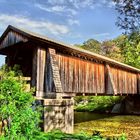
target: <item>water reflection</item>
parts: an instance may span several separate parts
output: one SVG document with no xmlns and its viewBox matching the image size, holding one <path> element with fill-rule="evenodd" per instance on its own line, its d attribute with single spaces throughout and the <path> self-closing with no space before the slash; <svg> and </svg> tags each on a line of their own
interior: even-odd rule
<svg viewBox="0 0 140 140">
<path fill-rule="evenodd" d="M 90 121 L 101 119 L 112 117 L 115 115 L 111 114 L 101 114 L 89 112 L 75 112 L 74 115 L 74 122 L 75 124 L 78 123 Z"/>
</svg>

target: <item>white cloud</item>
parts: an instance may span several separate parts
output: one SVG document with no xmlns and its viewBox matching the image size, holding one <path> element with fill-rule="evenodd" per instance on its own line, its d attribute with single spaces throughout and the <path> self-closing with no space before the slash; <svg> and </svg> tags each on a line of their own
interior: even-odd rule
<svg viewBox="0 0 140 140">
<path fill-rule="evenodd" d="M 77 11 L 73 9 L 68 7 L 65 5 L 59 5 L 47 6 L 43 4 L 36 3 L 34 6 L 42 10 L 53 13 L 58 14 L 72 15 L 76 15 L 77 13 Z"/>
<path fill-rule="evenodd" d="M 45 11 L 50 12 L 57 14 L 61 14 L 60 13 L 66 16 L 75 16 L 78 12 L 78 10 L 82 8 L 86 8 L 88 7 L 89 9 L 94 7 L 95 0 L 49 0 L 45 2 L 46 3 L 39 1 L 41 2 L 37 2 L 33 5 L 36 7 L 40 9 Z"/>
<path fill-rule="evenodd" d="M 115 2 L 112 0 L 102 0 L 100 5 L 102 6 L 103 5 L 110 8 L 115 7 Z"/>
<path fill-rule="evenodd" d="M 70 25 L 75 25 L 73 24 L 77 25 L 80 25 L 79 21 L 74 19 L 68 19 L 69 26 Z"/>
<path fill-rule="evenodd" d="M 63 12 L 65 8 L 63 7 L 65 6 L 56 6 L 52 7 L 53 12 L 54 11 Z"/>
<path fill-rule="evenodd" d="M 66 0 L 47 0 L 48 3 L 54 5 L 52 4 L 56 5 L 58 4 L 62 4 L 66 3 Z"/>
<path fill-rule="evenodd" d="M 111 0 L 97 0 L 99 1 L 93 0 L 48 0 L 44 2 L 42 1 L 37 2 L 33 5 L 36 7 L 40 9 L 45 11 L 50 12 L 57 14 L 63 14 L 65 16 L 70 16 L 72 17 L 78 14 L 82 9 L 86 8 L 91 9 L 96 9 L 94 8 L 99 7 L 101 8 L 103 6 L 110 8 L 114 7 L 115 5 L 115 3 Z"/>
<path fill-rule="evenodd" d="M 95 3 L 95 0 L 67 0 L 67 1 L 66 0 L 64 1 L 64 0 L 61 0 L 61 2 L 59 4 L 64 4 L 71 7 L 71 8 L 76 8 L 76 9 L 79 9 L 79 8 L 86 8 L 87 6 L 88 8 L 92 8 L 94 3 Z M 51 4 L 53 4 L 53 2 L 55 2 L 54 4 L 56 4 L 56 2 L 55 1 L 57 0 L 52 0 L 52 3 Z M 58 4 L 58 3 L 57 4 Z"/>
<path fill-rule="evenodd" d="M 41 9 L 42 10 L 49 12 L 64 12 L 65 7 L 63 6 L 59 6 L 47 7 L 43 5 L 39 4 L 35 4 L 35 7 L 37 7 Z"/>
<path fill-rule="evenodd" d="M 12 24 L 12 25 L 27 29 L 42 33 L 50 33 L 54 35 L 59 35 L 66 34 L 70 31 L 69 30 L 67 26 L 54 23 L 48 21 L 34 20 L 31 19 L 26 17 L 15 15 L 0 14 L 0 27 L 4 27 L 10 24 Z"/>
</svg>

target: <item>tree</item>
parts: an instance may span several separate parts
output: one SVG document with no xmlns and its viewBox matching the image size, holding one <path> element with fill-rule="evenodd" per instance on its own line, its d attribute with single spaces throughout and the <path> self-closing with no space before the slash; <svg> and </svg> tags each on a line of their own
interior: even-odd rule
<svg viewBox="0 0 140 140">
<path fill-rule="evenodd" d="M 116 4 L 116 10 L 117 10 L 119 14 L 118 19 L 116 23 L 119 28 L 120 26 L 120 28 L 125 30 L 125 33 L 129 33 L 133 32 L 138 31 L 140 30 L 140 0 L 114 0 L 114 1 Z"/>
<path fill-rule="evenodd" d="M 113 50 L 115 46 L 114 42 L 111 40 L 106 40 L 108 41 L 103 41 L 102 44 L 102 50 L 103 54 L 107 56 L 111 53 L 113 53 Z"/>
<path fill-rule="evenodd" d="M 120 47 L 122 47 L 121 49 L 122 55 L 123 55 L 125 59 L 124 61 L 125 63 L 135 67 L 140 68 L 140 34 L 139 32 L 135 32 L 135 33 L 130 34 L 125 40 L 124 44 Z"/>
<path fill-rule="evenodd" d="M 3 122 L 6 120 L 7 124 L 6 126 L 5 124 L 4 131 L 5 129 L 4 137 L 10 140 L 17 139 L 32 139 L 34 133 L 38 130 L 39 130 L 38 124 L 40 119 L 40 115 L 37 110 L 37 108 L 33 109 L 33 103 L 35 103 L 35 100 L 32 94 L 33 93 L 32 89 L 31 91 L 26 91 L 25 87 L 25 83 L 22 79 L 18 72 L 14 72 L 13 70 L 7 71 L 7 69 L 8 68 L 4 67 L 0 70 L 0 121 Z"/>
<path fill-rule="evenodd" d="M 81 45 L 75 45 L 77 46 L 84 49 L 97 53 L 100 53 L 101 49 L 100 45 L 101 47 L 101 43 L 98 41 L 94 39 L 90 39 L 86 41 Z"/>
<path fill-rule="evenodd" d="M 102 54 L 110 58 L 118 61 L 123 62 L 124 60 L 123 56 L 121 54 L 121 49 L 117 46 L 117 42 L 119 42 L 120 44 L 120 42 L 114 39 L 115 40 L 111 40 L 103 41 L 102 44 Z"/>
<path fill-rule="evenodd" d="M 94 39 L 90 39 L 86 41 L 81 45 L 77 44 L 75 46 L 80 48 L 85 49 L 89 51 L 94 52 L 99 54 L 104 55 L 111 58 L 116 60 L 119 61 L 123 62 L 123 60 L 124 60 L 122 55 L 121 54 L 120 44 L 122 44 L 124 41 L 125 36 L 119 36 L 119 37 L 113 40 L 111 40 L 103 41 L 102 43 Z"/>
<path fill-rule="evenodd" d="M 116 46 L 117 47 L 121 49 L 124 44 L 125 40 L 127 39 L 127 35 L 121 34 L 123 35 L 118 36 L 118 37 L 112 40 L 115 44 Z"/>
<path fill-rule="evenodd" d="M 118 47 L 119 45 L 121 50 L 123 57 L 124 55 L 124 62 L 127 64 L 131 65 L 135 67 L 140 68 L 140 0 L 114 0 L 116 3 L 116 10 L 119 12 L 120 16 L 118 18 L 117 25 L 122 29 L 124 29 L 127 36 L 122 44 L 118 44 Z"/>
</svg>

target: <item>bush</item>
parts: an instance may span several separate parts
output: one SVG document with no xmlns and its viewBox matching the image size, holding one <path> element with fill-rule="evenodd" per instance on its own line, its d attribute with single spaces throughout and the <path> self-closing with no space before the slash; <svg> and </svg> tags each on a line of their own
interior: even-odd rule
<svg viewBox="0 0 140 140">
<path fill-rule="evenodd" d="M 4 126 L 4 130 L 3 137 L 6 139 L 10 140 L 17 139 L 21 139 L 25 138 L 28 139 L 32 139 L 34 133 L 39 130 L 38 124 L 39 122 L 40 115 L 38 111 L 38 108 L 33 109 L 32 107 L 35 102 L 35 100 L 32 94 L 33 94 L 33 90 L 31 90 L 27 92 L 25 88 L 25 84 L 27 84 L 22 80 L 20 72 L 15 72 L 14 70 L 8 69 L 4 66 L 0 71 L 0 113 L 1 119 L 0 121 L 2 122 L 6 121 L 7 123 L 8 124 Z"/>
</svg>

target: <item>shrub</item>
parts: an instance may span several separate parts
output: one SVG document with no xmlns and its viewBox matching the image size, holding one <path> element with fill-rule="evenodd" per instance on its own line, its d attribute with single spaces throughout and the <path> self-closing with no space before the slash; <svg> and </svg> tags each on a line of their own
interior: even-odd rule
<svg viewBox="0 0 140 140">
<path fill-rule="evenodd" d="M 5 120 L 7 123 L 8 124 L 4 126 L 4 133 L 3 137 L 6 139 L 12 140 L 15 139 L 23 139 L 23 137 L 27 139 L 32 139 L 34 132 L 39 130 L 38 124 L 39 122 L 40 115 L 38 111 L 38 108 L 33 109 L 32 107 L 35 102 L 35 100 L 32 94 L 33 94 L 33 90 L 31 90 L 27 92 L 25 88 L 25 83 L 22 79 L 21 77 L 21 73 L 13 70 L 11 69 L 6 69 L 8 68 L 4 66 L 0 71 L 0 113 L 1 119 L 0 121 L 4 122 Z"/>
</svg>

